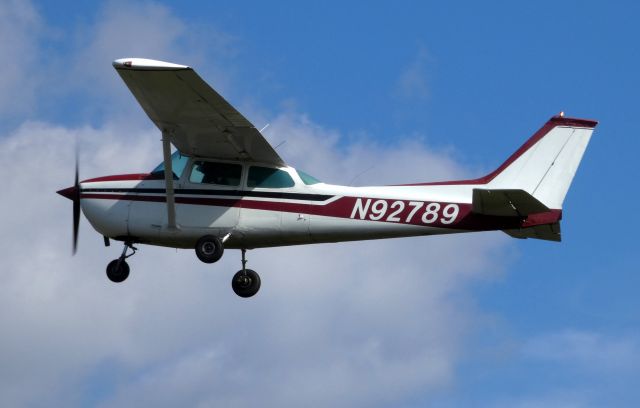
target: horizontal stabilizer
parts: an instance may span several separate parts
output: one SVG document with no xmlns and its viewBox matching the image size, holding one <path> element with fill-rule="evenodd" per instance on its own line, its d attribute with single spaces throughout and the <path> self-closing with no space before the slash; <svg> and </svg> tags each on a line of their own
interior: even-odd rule
<svg viewBox="0 0 640 408">
<path fill-rule="evenodd" d="M 473 212 L 477 214 L 492 215 L 496 215 L 504 217 L 525 217 L 530 214 L 545 212 L 549 211 L 548 207 L 542 203 L 532 195 L 523 190 L 511 189 L 495 189 L 489 190 L 478 188 L 473 188 Z"/>
<path fill-rule="evenodd" d="M 551 210 L 530 194 L 523 190 L 519 189 L 473 189 L 472 208 L 473 213 L 496 216 L 504 216 L 525 217 L 530 214 L 545 212 Z"/>
<path fill-rule="evenodd" d="M 555 223 L 535 226 L 526 228 L 509 230 L 504 230 L 504 232 L 512 237 L 522 239 L 530 238 L 560 242 L 561 240 L 560 224 L 557 222 Z"/>
</svg>

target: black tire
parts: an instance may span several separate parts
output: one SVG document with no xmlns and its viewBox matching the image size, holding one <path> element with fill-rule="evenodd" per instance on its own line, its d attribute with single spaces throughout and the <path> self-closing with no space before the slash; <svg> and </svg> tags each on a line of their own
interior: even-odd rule
<svg viewBox="0 0 640 408">
<path fill-rule="evenodd" d="M 112 282 L 116 283 L 120 283 L 127 279 L 128 275 L 129 277 L 130 270 L 129 266 L 126 261 L 122 260 L 118 265 L 119 260 L 117 259 L 110 262 L 107 266 L 106 270 L 107 276 Z"/>
<path fill-rule="evenodd" d="M 234 276 L 232 280 L 232 288 L 235 293 L 239 296 L 245 298 L 251 297 L 255 295 L 259 290 L 261 285 L 261 281 L 259 275 L 254 271 L 250 269 L 246 269 L 244 274 L 242 270 L 238 271 Z"/>
<path fill-rule="evenodd" d="M 214 263 L 218 261 L 222 256 L 224 252 L 224 247 L 220 239 L 211 235 L 207 235 L 200 238 L 197 242 L 195 247 L 195 251 L 197 256 L 202 262 L 207 263 Z"/>
</svg>

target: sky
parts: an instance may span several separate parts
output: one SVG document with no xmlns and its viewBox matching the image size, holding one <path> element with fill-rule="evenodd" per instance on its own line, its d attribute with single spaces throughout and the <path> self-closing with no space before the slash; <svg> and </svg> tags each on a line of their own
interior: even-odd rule
<svg viewBox="0 0 640 408">
<path fill-rule="evenodd" d="M 0 170 L 7 176 L 0 211 L 3 227 L 0 267 L 0 406 L 22 407 L 223 406 L 396 407 L 636 407 L 640 398 L 640 301 L 636 243 L 637 217 L 626 216 L 637 206 L 638 101 L 640 53 L 637 2 L 385 2 L 181 2 L 175 1 L 40 2 L 0 0 Z M 112 68 L 111 61 L 123 57 L 145 57 L 189 65 L 260 128 L 269 123 L 265 134 L 286 162 L 330 183 L 362 185 L 421 182 L 482 176 L 495 168 L 550 117 L 559 112 L 600 121 L 563 206 L 563 243 L 513 239 L 497 232 L 254 250 L 248 253 L 249 266 L 262 276 L 261 292 L 251 300 L 237 298 L 230 289 L 231 276 L 240 268 L 240 252 L 231 250 L 214 266 L 199 262 L 192 251 L 143 246 L 129 262 L 133 273 L 123 285 L 108 282 L 104 266 L 122 250 L 117 244 L 105 249 L 101 236 L 82 220 L 78 255 L 71 257 L 71 204 L 54 192 L 72 184 L 75 146 L 79 146 L 81 178 L 150 170 L 162 159 L 160 136 Z"/>
</svg>

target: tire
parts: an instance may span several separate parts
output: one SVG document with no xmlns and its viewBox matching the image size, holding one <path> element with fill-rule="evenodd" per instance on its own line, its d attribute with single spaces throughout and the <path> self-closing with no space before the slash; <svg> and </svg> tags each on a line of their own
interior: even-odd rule
<svg viewBox="0 0 640 408">
<path fill-rule="evenodd" d="M 259 290 L 261 285 L 261 281 L 259 275 L 254 271 L 250 269 L 245 269 L 246 274 L 241 270 L 237 272 L 234 276 L 232 280 L 232 288 L 235 293 L 239 296 L 245 298 L 251 297 L 255 295 Z"/>
<path fill-rule="evenodd" d="M 195 247 L 195 251 L 197 256 L 202 262 L 207 263 L 214 263 L 218 261 L 222 256 L 224 252 L 224 247 L 220 239 L 211 235 L 207 235 L 200 238 L 197 242 Z"/>
<path fill-rule="evenodd" d="M 108 264 L 106 270 L 107 276 L 112 282 L 116 283 L 120 283 L 127 279 L 127 278 L 129 276 L 130 270 L 129 266 L 125 260 L 120 261 L 119 268 L 118 265 L 119 260 L 115 259 Z"/>
</svg>

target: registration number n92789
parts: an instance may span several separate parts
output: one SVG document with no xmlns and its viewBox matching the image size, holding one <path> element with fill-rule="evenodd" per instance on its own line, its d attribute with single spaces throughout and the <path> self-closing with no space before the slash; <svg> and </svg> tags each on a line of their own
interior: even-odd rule
<svg viewBox="0 0 640 408">
<path fill-rule="evenodd" d="M 452 203 L 447 204 L 435 202 L 407 201 L 401 200 L 370 199 L 357 198 L 351 213 L 350 218 L 364 220 L 419 224 L 432 224 L 437 222 L 446 225 L 455 222 L 460 210 L 458 204 Z"/>
</svg>

